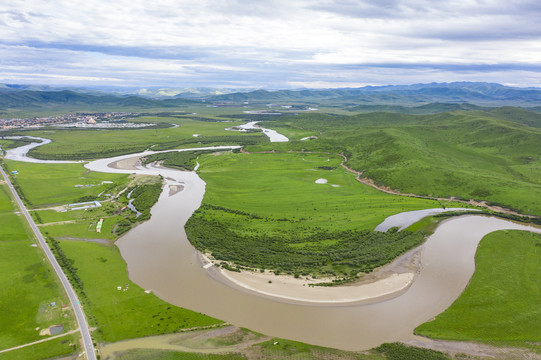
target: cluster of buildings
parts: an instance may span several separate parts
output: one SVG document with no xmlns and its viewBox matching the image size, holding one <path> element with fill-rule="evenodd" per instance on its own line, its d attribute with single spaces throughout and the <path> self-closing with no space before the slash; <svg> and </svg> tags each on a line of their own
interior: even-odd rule
<svg viewBox="0 0 541 360">
<path fill-rule="evenodd" d="M 103 113 L 71 113 L 53 117 L 43 117 L 4 119 L 0 119 L 0 129 L 36 128 L 49 127 L 64 127 L 85 128 L 89 127 L 106 128 L 113 128 L 130 127 L 132 128 L 150 126 L 155 124 L 132 123 L 125 121 L 131 120 L 139 114 L 126 112 L 105 112 Z"/>
</svg>

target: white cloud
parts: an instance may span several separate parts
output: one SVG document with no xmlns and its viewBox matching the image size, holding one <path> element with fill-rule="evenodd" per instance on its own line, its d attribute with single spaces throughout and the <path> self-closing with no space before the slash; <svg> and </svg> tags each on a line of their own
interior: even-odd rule
<svg viewBox="0 0 541 360">
<path fill-rule="evenodd" d="M 541 60 L 541 6 L 532 0 L 515 2 L 496 0 L 475 1 L 383 0 L 377 2 L 362 0 L 265 0 L 250 2 L 239 0 L 160 0 L 151 2 L 140 0 L 97 0 L 81 2 L 66 0 L 28 0 L 5 3 L 0 12 L 0 40 L 2 55 L 0 66 L 6 71 L 65 75 L 68 80 L 81 77 L 118 78 L 131 83 L 138 81 L 160 86 L 162 81 L 195 81 L 212 82 L 211 75 L 221 84 L 256 81 L 256 86 L 271 86 L 319 82 L 318 76 L 350 77 L 351 83 L 365 83 L 359 72 L 353 73 L 332 66 L 345 65 L 374 66 L 379 69 L 390 63 L 394 77 L 387 77 L 382 71 L 373 71 L 381 76 L 376 83 L 393 83 L 412 78 L 407 74 L 398 74 L 396 64 L 425 65 L 434 79 L 454 75 L 450 68 L 442 70 L 440 65 L 475 65 L 514 64 L 514 71 L 523 71 L 522 66 L 529 67 L 527 79 L 537 83 L 539 73 L 531 67 Z M 482 71 L 479 76 L 486 76 L 488 71 Z M 134 73 L 142 77 L 133 80 Z"/>
</svg>

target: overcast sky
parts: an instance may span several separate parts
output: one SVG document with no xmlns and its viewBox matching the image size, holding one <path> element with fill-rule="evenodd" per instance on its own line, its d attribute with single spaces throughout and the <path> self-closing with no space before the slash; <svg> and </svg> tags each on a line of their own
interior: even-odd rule
<svg viewBox="0 0 541 360">
<path fill-rule="evenodd" d="M 0 82 L 89 86 L 128 86 L 268 88 L 333 87 L 355 87 L 367 85 L 404 84 L 427 82 L 486 81 L 518 86 L 541 86 L 541 2 L 537 0 L 482 0 L 476 1 L 430 0 L 180 0 L 0 0 Z"/>
</svg>

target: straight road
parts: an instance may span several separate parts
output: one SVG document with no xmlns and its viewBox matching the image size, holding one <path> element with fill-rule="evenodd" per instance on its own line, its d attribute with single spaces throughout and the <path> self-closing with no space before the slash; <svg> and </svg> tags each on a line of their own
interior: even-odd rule
<svg viewBox="0 0 541 360">
<path fill-rule="evenodd" d="M 15 198 L 21 211 L 24 215 L 29 224 L 46 256 L 53 267 L 63 286 L 68 296 L 75 314 L 83 340 L 84 347 L 87 359 L 90 360 L 96 360 L 95 351 L 87 322 L 78 298 L 69 281 L 55 258 L 41 233 L 12 185 L 10 180 L 2 167 L 0 165 L 0 172 L 4 178 Z"/>
</svg>

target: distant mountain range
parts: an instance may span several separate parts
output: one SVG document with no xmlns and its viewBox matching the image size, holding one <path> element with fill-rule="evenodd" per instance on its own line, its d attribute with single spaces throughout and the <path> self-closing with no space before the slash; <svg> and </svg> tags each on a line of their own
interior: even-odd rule
<svg viewBox="0 0 541 360">
<path fill-rule="evenodd" d="M 200 104 L 202 100 L 211 103 L 265 104 L 270 103 L 293 104 L 313 104 L 343 108 L 357 112 L 385 111 L 416 114 L 433 113 L 458 110 L 484 110 L 489 107 L 512 106 L 526 107 L 536 111 L 541 110 L 541 88 L 520 88 L 491 83 L 456 82 L 387 86 L 370 86 L 359 88 L 324 89 L 280 90 L 273 91 L 259 90 L 243 92 L 234 92 L 230 89 L 212 89 L 208 88 L 178 89 L 159 88 L 143 89 L 123 89 L 124 93 L 117 88 L 59 88 L 35 85 L 12 85 L 0 84 L 0 109 L 32 109 L 62 107 L 131 108 L 166 108 L 192 104 Z"/>
<path fill-rule="evenodd" d="M 67 90 L 55 91 L 43 91 L 22 90 L 18 91 L 0 91 L 0 109 L 24 109 L 35 110 L 41 108 L 67 107 L 71 108 L 79 106 L 86 107 L 88 106 L 102 108 L 102 107 L 115 108 L 155 108 L 174 107 L 184 105 L 198 103 L 187 99 L 177 98 L 162 100 L 156 100 L 135 96 L 99 95 L 94 95 Z"/>
<path fill-rule="evenodd" d="M 177 97 L 189 99 L 199 99 L 216 95 L 228 94 L 243 91 L 251 91 L 255 89 L 244 90 L 238 89 L 216 88 L 194 87 L 196 88 L 169 88 L 155 87 L 145 88 L 123 87 L 102 86 L 89 88 L 79 87 L 56 87 L 45 85 L 5 84 L 0 84 L 0 93 L 5 92 L 14 92 L 27 90 L 32 91 L 71 91 L 79 93 L 95 95 L 108 95 L 127 96 L 131 95 L 140 96 L 153 99 L 164 99 Z"/>
<path fill-rule="evenodd" d="M 313 89 L 299 90 L 282 90 L 274 91 L 258 90 L 250 92 L 235 93 L 210 97 L 208 100 L 217 101 L 243 102 L 248 101 L 308 101 L 330 103 L 355 106 L 362 105 L 394 105 L 417 106 L 435 102 L 444 103 L 468 103 L 480 106 L 501 106 L 505 105 L 522 106 L 541 106 L 541 88 L 522 88 L 510 87 L 492 83 L 457 82 L 455 83 L 438 83 L 375 87 L 371 86 L 359 88 L 329 89 L 317 90 Z"/>
</svg>

